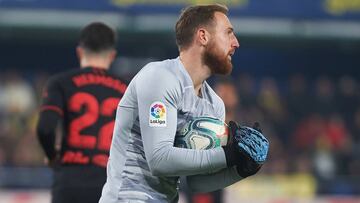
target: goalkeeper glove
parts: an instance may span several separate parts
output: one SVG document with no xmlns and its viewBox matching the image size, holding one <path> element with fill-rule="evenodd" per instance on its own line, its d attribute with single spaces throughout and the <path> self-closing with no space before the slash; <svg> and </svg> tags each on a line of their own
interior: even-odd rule
<svg viewBox="0 0 360 203">
<path fill-rule="evenodd" d="M 257 123 L 254 124 L 253 128 L 240 126 L 233 121 L 229 121 L 229 141 L 227 145 L 223 147 L 225 154 L 228 167 L 236 166 L 238 172 L 240 176 L 244 178 L 253 175 L 258 172 L 262 165 L 265 160 L 266 160 L 269 144 L 266 138 L 261 134 L 261 130 L 259 124 Z"/>
</svg>

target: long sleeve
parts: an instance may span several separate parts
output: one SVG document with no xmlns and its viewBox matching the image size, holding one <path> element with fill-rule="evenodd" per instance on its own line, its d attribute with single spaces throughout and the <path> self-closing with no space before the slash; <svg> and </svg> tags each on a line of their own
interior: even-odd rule
<svg viewBox="0 0 360 203">
<path fill-rule="evenodd" d="M 56 155 L 55 146 L 56 130 L 57 124 L 61 117 L 58 113 L 51 111 L 44 111 L 40 113 L 40 117 L 37 126 L 37 135 L 40 143 L 46 155 L 49 160 L 53 159 Z"/>
<path fill-rule="evenodd" d="M 40 143 L 46 155 L 50 160 L 54 158 L 56 154 L 55 147 L 56 129 L 57 125 L 62 118 L 63 114 L 63 98 L 60 87 L 55 79 L 53 78 L 49 80 L 49 81 L 43 92 L 42 99 L 42 104 L 40 108 L 40 112 L 36 130 L 37 130 L 37 135 Z"/>
<path fill-rule="evenodd" d="M 188 176 L 186 177 L 189 188 L 194 192 L 209 192 L 224 188 L 233 184 L 243 179 L 241 176 L 239 176 L 237 172 L 235 167 L 231 167 L 233 168 L 227 168 L 217 172 L 209 174 L 199 175 Z"/>
</svg>

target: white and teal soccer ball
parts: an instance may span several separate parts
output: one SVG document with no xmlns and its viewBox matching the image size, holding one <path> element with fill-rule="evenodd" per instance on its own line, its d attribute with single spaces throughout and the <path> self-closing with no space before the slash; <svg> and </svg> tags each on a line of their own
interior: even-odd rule
<svg viewBox="0 0 360 203">
<path fill-rule="evenodd" d="M 215 118 L 209 117 L 196 117 L 191 120 L 187 123 L 182 128 L 178 130 L 175 139 L 175 146 L 178 147 L 192 149 L 202 149 L 200 150 L 210 149 L 226 145 L 228 140 L 228 128 L 227 124 L 220 120 Z"/>
</svg>

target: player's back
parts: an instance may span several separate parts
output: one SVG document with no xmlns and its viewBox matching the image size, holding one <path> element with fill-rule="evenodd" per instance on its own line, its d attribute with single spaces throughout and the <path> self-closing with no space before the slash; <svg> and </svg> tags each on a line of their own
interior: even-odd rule
<svg viewBox="0 0 360 203">
<path fill-rule="evenodd" d="M 100 197 L 102 187 L 106 179 L 106 168 L 112 136 L 114 124 L 116 108 L 124 93 L 127 87 L 118 77 L 114 76 L 104 69 L 87 67 L 66 72 L 56 75 L 50 78 L 43 93 L 43 100 L 41 105 L 39 122 L 37 128 L 39 140 L 54 170 L 54 181 L 52 189 L 52 203 L 75 202 L 96 202 Z M 62 131 L 61 142 L 55 142 L 56 132 L 56 126 L 61 119 Z M 54 142 L 58 144 L 54 149 Z"/>
<path fill-rule="evenodd" d="M 127 87 L 125 83 L 117 77 L 102 69 L 89 67 L 70 71 L 57 75 L 50 79 L 50 87 L 46 93 L 50 95 L 41 108 L 52 108 L 62 112 L 63 117 L 62 130 L 62 136 L 60 152 L 60 162 L 56 168 L 55 181 L 63 182 L 63 184 L 78 185 L 96 185 L 106 180 L 106 166 L 112 137 L 116 108 L 124 93 Z"/>
</svg>

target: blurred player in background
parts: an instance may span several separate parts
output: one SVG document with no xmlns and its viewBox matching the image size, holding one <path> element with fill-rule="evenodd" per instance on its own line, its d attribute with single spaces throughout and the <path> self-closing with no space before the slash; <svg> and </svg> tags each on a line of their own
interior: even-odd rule
<svg viewBox="0 0 360 203">
<path fill-rule="evenodd" d="M 217 4 L 213 5 L 190 6 L 183 11 L 176 25 L 176 39 L 181 55 L 177 58 L 148 64 L 134 77 L 118 107 L 114 131 L 107 171 L 107 181 L 104 186 L 100 203 L 129 202 L 178 202 L 178 184 L 179 176 L 186 176 L 188 185 L 193 192 L 207 192 L 223 188 L 257 172 L 262 166 L 247 158 L 245 154 L 240 152 L 236 139 L 227 146 L 204 150 L 187 149 L 174 147 L 174 140 L 177 129 L 193 117 L 208 116 L 225 120 L 225 110 L 223 101 L 219 98 L 205 80 L 213 74 L 227 75 L 231 73 L 232 67 L 231 58 L 239 44 L 227 15 L 228 8 Z M 238 125 L 232 124 L 230 130 L 236 134 L 240 133 Z"/>
<path fill-rule="evenodd" d="M 81 68 L 56 75 L 50 78 L 43 92 L 43 99 L 40 111 L 40 116 L 37 127 L 37 132 L 39 140 L 48 160 L 48 164 L 54 169 L 54 181 L 52 189 L 52 203 L 98 202 L 102 187 L 106 179 L 106 168 L 113 131 L 116 108 L 126 89 L 126 84 L 117 77 L 109 73 L 108 70 L 116 55 L 116 33 L 109 27 L 102 23 L 90 23 L 81 32 L 78 46 L 76 50 Z M 62 124 L 63 133 L 60 150 L 55 149 L 56 131 L 58 123 Z"/>
</svg>

